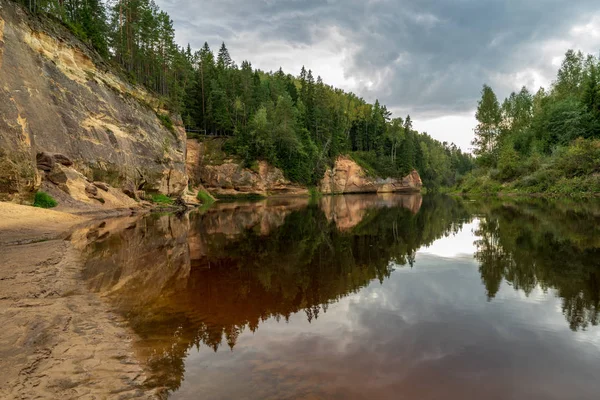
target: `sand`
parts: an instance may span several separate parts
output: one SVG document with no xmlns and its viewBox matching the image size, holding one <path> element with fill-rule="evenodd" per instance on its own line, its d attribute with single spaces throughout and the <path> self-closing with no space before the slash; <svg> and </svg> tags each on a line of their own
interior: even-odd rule
<svg viewBox="0 0 600 400">
<path fill-rule="evenodd" d="M 0 202 L 0 327 L 0 399 L 102 399 L 125 398 L 155 398 L 155 393 L 144 388 L 145 377 L 143 365 L 135 358 L 131 345 L 133 334 L 121 318 L 112 313 L 107 303 L 88 290 L 81 277 L 83 262 L 80 250 L 64 238 L 76 227 L 81 231 L 86 218 L 59 212 Z"/>
<path fill-rule="evenodd" d="M 3 202 L 0 202 L 0 244 L 15 244 L 27 242 L 48 240 L 58 238 L 63 234 L 65 234 L 73 227 L 78 224 L 85 222 L 88 218 L 72 215 L 67 213 L 26 206 Z"/>
</svg>

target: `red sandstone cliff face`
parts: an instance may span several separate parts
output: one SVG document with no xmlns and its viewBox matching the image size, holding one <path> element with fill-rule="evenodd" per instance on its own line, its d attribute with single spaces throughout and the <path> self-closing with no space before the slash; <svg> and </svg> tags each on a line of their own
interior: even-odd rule
<svg viewBox="0 0 600 400">
<path fill-rule="evenodd" d="M 422 182 L 418 173 L 415 169 L 407 176 L 401 179 L 385 179 L 370 177 L 357 163 L 347 156 L 340 156 L 336 161 L 334 166 L 326 171 L 319 187 L 320 191 L 325 194 L 371 193 L 389 193 L 394 192 L 417 193 L 421 191 L 422 186 Z"/>
</svg>

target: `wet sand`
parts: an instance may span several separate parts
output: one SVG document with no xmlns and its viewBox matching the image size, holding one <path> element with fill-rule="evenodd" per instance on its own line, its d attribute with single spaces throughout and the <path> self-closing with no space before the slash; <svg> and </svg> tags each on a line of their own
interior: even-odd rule
<svg viewBox="0 0 600 400">
<path fill-rule="evenodd" d="M 0 399 L 28 399 L 32 398 L 61 399 L 156 398 L 155 393 L 144 388 L 146 378 L 143 367 L 134 355 L 131 345 L 133 334 L 121 318 L 112 313 L 108 304 L 97 295 L 89 291 L 81 277 L 82 265 L 81 253 L 72 242 L 63 240 L 76 226 L 80 235 L 86 230 L 80 226 L 90 219 L 64 213 L 4 203 L 0 203 L 0 344 Z"/>
</svg>

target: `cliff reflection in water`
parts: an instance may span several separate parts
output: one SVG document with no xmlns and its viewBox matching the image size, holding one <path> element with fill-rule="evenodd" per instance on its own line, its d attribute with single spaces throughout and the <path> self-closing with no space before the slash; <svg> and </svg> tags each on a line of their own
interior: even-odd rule
<svg viewBox="0 0 600 400">
<path fill-rule="evenodd" d="M 328 310 L 328 304 L 367 285 L 373 279 L 384 280 L 392 271 L 394 263 L 401 265 L 412 263 L 416 251 L 445 234 L 458 230 L 468 215 L 462 206 L 449 198 L 431 198 L 423 200 L 420 195 L 361 196 L 325 197 L 315 206 L 302 199 L 239 204 L 220 204 L 202 214 L 150 216 L 134 222 L 130 221 L 119 229 L 104 226 L 95 236 L 102 238 L 90 244 L 85 276 L 91 288 L 107 296 L 143 340 L 136 347 L 155 372 L 156 384 L 171 389 L 178 387 L 183 374 L 183 359 L 189 347 L 206 345 L 216 350 L 224 343 L 233 349 L 238 335 L 246 328 L 254 332 L 262 321 L 272 317 L 285 320 L 293 313 L 303 310 L 309 322 Z"/>
<path fill-rule="evenodd" d="M 397 266 L 413 266 L 417 250 L 443 237 L 460 231 L 464 223 L 477 218 L 479 223 L 473 237 L 477 250 L 475 254 L 485 291 L 492 302 L 501 285 L 506 282 L 527 294 L 537 287 L 556 290 L 563 303 L 563 312 L 572 330 L 598 324 L 599 306 L 600 213 L 594 205 L 578 208 L 539 201 L 473 203 L 440 196 L 365 195 L 324 197 L 315 205 L 303 199 L 239 204 L 219 204 L 202 214 L 152 216 L 101 226 L 89 234 L 88 259 L 84 275 L 92 289 L 108 297 L 119 313 L 123 314 L 141 339 L 136 345 L 138 353 L 153 371 L 151 384 L 173 390 L 179 387 L 184 375 L 184 362 L 190 348 L 207 346 L 215 350 L 225 345 L 234 350 L 239 335 L 246 330 L 255 332 L 263 321 L 273 318 L 284 321 L 297 312 L 305 313 L 307 321 L 318 320 L 331 304 L 377 280 L 383 283 Z"/>
</svg>

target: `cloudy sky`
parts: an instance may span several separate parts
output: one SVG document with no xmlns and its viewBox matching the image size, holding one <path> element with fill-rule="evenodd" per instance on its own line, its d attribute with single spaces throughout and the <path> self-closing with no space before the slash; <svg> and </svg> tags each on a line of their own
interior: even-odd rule
<svg viewBox="0 0 600 400">
<path fill-rule="evenodd" d="M 354 92 L 370 101 L 378 99 L 398 116 L 411 115 L 418 130 L 426 131 L 439 140 L 452 141 L 464 149 L 469 149 L 475 122 L 473 115 L 483 82 L 490 84 L 501 98 L 525 84 L 533 91 L 552 82 L 565 50 L 572 48 L 595 54 L 600 53 L 600 0 L 233 0 L 157 0 L 158 5 L 170 14 L 175 24 L 177 41 L 182 45 L 190 43 L 193 49 L 200 48 L 206 40 L 215 52 L 224 40 L 237 64 L 247 58 L 255 67 L 268 71 L 283 67 L 284 71 L 298 75 L 302 64 L 311 69 L 327 83 Z"/>
</svg>

